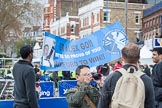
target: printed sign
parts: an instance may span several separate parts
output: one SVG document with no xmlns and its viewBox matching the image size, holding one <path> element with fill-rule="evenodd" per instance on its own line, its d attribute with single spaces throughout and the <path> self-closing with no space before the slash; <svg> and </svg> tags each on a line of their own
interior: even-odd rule
<svg viewBox="0 0 162 108">
<path fill-rule="evenodd" d="M 75 80 L 63 80 L 59 82 L 59 95 L 60 97 L 64 97 L 66 92 L 68 91 L 66 90 L 70 90 L 68 89 L 75 87 L 77 85 L 77 81 Z"/>
<path fill-rule="evenodd" d="M 97 66 L 117 59 L 121 57 L 121 49 L 128 43 L 128 39 L 125 33 L 121 24 L 122 23 L 117 22 L 104 28 L 90 35 L 78 40 L 70 41 L 51 34 L 46 32 L 45 31 L 45 35 L 43 45 L 43 53 L 41 59 L 41 64 L 40 66 L 42 70 L 51 70 L 55 71 L 60 70 L 75 70 L 77 66 L 82 65 L 87 65 L 91 67 Z"/>
<path fill-rule="evenodd" d="M 40 93 L 40 98 L 49 97 L 54 97 L 54 83 L 52 82 L 43 81 L 45 82 L 40 82 L 40 90 L 41 88 Z"/>
<path fill-rule="evenodd" d="M 162 47 L 162 38 L 154 38 L 153 42 L 153 46 L 154 48 L 157 47 Z"/>
</svg>

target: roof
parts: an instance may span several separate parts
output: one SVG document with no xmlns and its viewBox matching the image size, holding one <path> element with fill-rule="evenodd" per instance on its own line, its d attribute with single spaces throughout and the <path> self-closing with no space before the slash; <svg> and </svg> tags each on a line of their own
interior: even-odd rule
<svg viewBox="0 0 162 108">
<path fill-rule="evenodd" d="M 161 9 L 162 9 L 162 1 L 158 3 L 153 6 L 152 7 L 145 10 L 144 11 L 144 17 L 149 15 Z"/>
</svg>

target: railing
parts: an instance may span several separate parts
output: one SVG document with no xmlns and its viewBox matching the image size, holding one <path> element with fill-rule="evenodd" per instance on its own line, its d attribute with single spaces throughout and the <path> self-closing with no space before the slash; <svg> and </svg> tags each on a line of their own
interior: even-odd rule
<svg viewBox="0 0 162 108">
<path fill-rule="evenodd" d="M 2 89 L 0 91 L 0 98 L 3 99 L 13 99 L 14 98 L 13 93 L 13 84 L 14 84 L 13 80 L 4 79 L 0 79 L 0 84 L 2 85 L 0 85 Z"/>
</svg>

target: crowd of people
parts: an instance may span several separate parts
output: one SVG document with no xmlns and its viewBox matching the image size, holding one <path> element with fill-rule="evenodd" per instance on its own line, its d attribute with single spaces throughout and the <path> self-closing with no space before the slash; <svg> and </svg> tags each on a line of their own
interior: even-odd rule
<svg viewBox="0 0 162 108">
<path fill-rule="evenodd" d="M 143 66 L 139 64 L 140 54 L 140 48 L 135 44 L 131 43 L 127 45 L 122 49 L 122 58 L 118 61 L 116 63 L 113 67 L 113 69 L 111 64 L 105 64 L 97 67 L 97 72 L 102 76 L 99 80 L 99 84 L 90 73 L 90 71 L 88 67 L 83 65 L 83 66 L 78 67 L 76 70 L 76 79 L 78 82 L 77 87 L 71 89 L 66 93 L 68 104 L 69 102 L 69 108 L 100 108 L 121 108 L 119 107 L 126 108 L 155 108 L 155 96 L 153 84 L 151 78 L 151 74 L 150 70 L 147 65 Z M 131 76 L 134 76 L 133 72 L 134 73 L 136 77 L 137 75 L 140 83 L 141 82 L 142 82 L 143 92 L 138 90 L 136 91 L 132 88 L 131 87 L 133 80 Z M 91 80 L 92 80 L 96 81 L 99 86 L 93 86 L 90 84 Z M 125 82 L 130 82 L 126 85 L 124 81 L 128 76 L 127 73 L 129 73 L 129 78 L 127 78 L 132 80 L 128 80 Z M 106 72 L 102 70 L 104 66 L 108 68 Z M 86 102 L 86 99 L 87 95 L 91 103 Z M 123 82 L 119 80 L 123 77 Z M 122 82 L 126 86 L 122 87 Z M 97 94 L 95 90 L 95 89 L 98 89 Z M 131 100 L 131 95 L 136 97 L 134 97 L 133 96 Z M 121 88 L 122 90 L 122 94 L 120 94 L 121 92 Z M 134 81 L 134 82 L 138 82 L 138 81 Z M 103 84 L 100 83 L 102 82 Z M 159 108 L 161 107 L 156 107 Z"/>
<path fill-rule="evenodd" d="M 110 63 L 106 63 L 102 65 L 96 66 L 96 72 L 91 72 L 90 67 L 86 65 L 81 65 L 77 67 L 75 71 L 71 72 L 72 71 L 55 71 L 57 72 L 49 71 L 40 71 L 38 63 L 33 67 L 32 63 L 33 53 L 32 47 L 28 45 L 24 46 L 20 49 L 20 53 L 23 60 L 19 60 L 13 67 L 13 74 L 15 83 L 14 84 L 14 108 L 23 108 L 21 107 L 30 108 L 39 108 L 38 101 L 39 97 L 37 92 L 35 92 L 35 82 L 40 81 L 54 81 L 56 89 L 58 86 L 58 80 L 77 80 L 77 86 L 68 90 L 66 93 L 67 103 L 68 101 L 69 108 L 118 108 L 122 107 L 123 108 L 161 108 L 162 106 L 162 61 L 161 63 L 162 57 L 162 48 L 153 48 L 153 54 L 152 58 L 155 65 L 146 65 L 148 64 L 141 65 L 139 59 L 140 61 L 140 49 L 137 44 L 132 43 L 128 43 L 122 50 L 122 57 L 114 65 Z"/>
</svg>

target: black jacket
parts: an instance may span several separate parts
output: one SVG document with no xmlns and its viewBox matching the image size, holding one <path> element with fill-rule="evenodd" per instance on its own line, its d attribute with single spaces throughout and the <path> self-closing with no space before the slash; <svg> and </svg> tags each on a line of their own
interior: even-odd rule
<svg viewBox="0 0 162 108">
<path fill-rule="evenodd" d="M 119 79 L 122 75 L 122 74 L 117 71 L 115 72 L 114 72 L 107 77 L 103 86 L 100 99 L 99 100 L 98 108 L 109 108 L 110 102 L 111 104 L 111 99 L 113 95 L 113 93 L 115 89 L 116 84 Z M 155 108 L 154 97 L 154 93 L 153 86 L 151 78 L 149 78 L 146 74 L 142 76 L 141 77 L 142 81 L 143 80 L 145 87 L 145 101 L 144 105 L 145 107 L 143 108 Z M 122 67 L 127 70 L 130 66 L 133 66 L 131 65 L 126 65 Z M 137 70 L 137 67 L 136 68 Z"/>
<path fill-rule="evenodd" d="M 153 71 L 152 80 L 153 78 L 153 84 L 155 92 L 155 97 L 156 101 L 161 102 L 162 102 L 162 61 L 158 63 L 154 66 Z"/>
<path fill-rule="evenodd" d="M 14 105 L 27 106 L 29 108 L 39 108 L 38 105 L 36 94 L 35 87 L 35 74 L 32 64 L 30 62 L 22 60 L 19 60 L 14 66 L 13 70 L 14 82 L 15 82 L 14 85 Z"/>
</svg>

